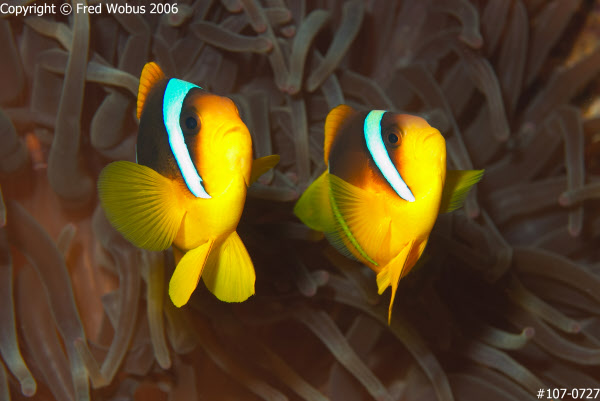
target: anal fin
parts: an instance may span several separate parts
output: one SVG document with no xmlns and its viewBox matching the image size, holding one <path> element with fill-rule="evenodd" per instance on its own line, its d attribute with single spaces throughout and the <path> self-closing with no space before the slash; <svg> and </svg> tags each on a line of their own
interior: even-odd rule
<svg viewBox="0 0 600 401">
<path fill-rule="evenodd" d="M 399 281 L 410 269 L 413 266 L 409 265 L 416 262 L 416 260 L 410 260 L 411 252 L 414 246 L 414 240 L 411 240 L 393 260 L 381 269 L 377 276 L 378 293 L 381 295 L 390 285 L 392 289 L 391 297 L 388 312 L 388 324 L 390 323 L 392 310 Z"/>
<path fill-rule="evenodd" d="M 183 256 L 177 265 L 169 283 L 169 294 L 172 301 L 176 307 L 180 307 L 186 304 L 197 286 L 213 244 L 215 240 L 210 240 L 199 246 L 189 251 Z"/>
<path fill-rule="evenodd" d="M 234 231 L 226 240 L 211 253 L 206 264 L 205 270 L 202 275 L 203 280 L 208 289 L 220 300 L 226 302 L 242 302 L 254 294 L 255 290 L 255 282 L 256 278 L 253 264 L 247 251 L 238 234 Z"/>
</svg>

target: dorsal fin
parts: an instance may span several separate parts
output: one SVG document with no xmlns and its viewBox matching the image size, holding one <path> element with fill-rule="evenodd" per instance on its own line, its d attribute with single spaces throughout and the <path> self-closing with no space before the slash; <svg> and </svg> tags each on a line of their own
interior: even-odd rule
<svg viewBox="0 0 600 401">
<path fill-rule="evenodd" d="M 159 66 L 154 62 L 148 62 L 144 67 L 140 79 L 137 101 L 137 115 L 138 119 L 140 119 L 145 102 L 150 91 L 155 84 L 165 78 L 165 75 Z"/>
<path fill-rule="evenodd" d="M 328 165 L 329 155 L 332 143 L 339 132 L 342 125 L 346 122 L 348 118 L 355 114 L 356 112 L 352 107 L 342 104 L 332 109 L 329 113 L 326 118 L 324 132 L 325 137 L 324 142 L 324 158 L 326 165 Z"/>
</svg>

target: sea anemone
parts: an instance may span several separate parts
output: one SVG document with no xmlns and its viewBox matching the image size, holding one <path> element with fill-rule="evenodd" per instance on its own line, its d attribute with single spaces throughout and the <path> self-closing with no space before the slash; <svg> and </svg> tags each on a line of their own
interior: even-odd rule
<svg viewBox="0 0 600 401">
<path fill-rule="evenodd" d="M 363 1 L 205 0 L 164 3 L 155 15 L 147 2 L 131 2 L 132 13 L 108 12 L 106 0 L 72 0 L 73 13 L 67 16 L 31 0 L 6 2 L 13 14 L 0 15 L 0 276 L 0 400 L 21 399 L 54 400 L 366 400 L 532 400 L 543 388 L 543 399 L 560 398 L 552 389 L 596 389 L 600 380 L 600 215 L 597 208 L 600 195 L 600 0 L 459 0 Z M 96 179 L 103 166 L 114 160 L 134 160 L 137 125 L 135 106 L 139 75 L 146 61 L 155 61 L 169 74 L 233 99 L 253 136 L 255 158 L 280 153 L 281 163 L 251 187 L 239 230 L 257 269 L 256 296 L 241 304 L 222 304 L 200 285 L 186 308 L 174 308 L 166 294 L 166 281 L 174 268 L 173 253 L 137 250 L 110 226 L 97 200 Z M 460 211 L 439 217 L 419 267 L 401 281 L 391 323 L 387 324 L 387 296 L 378 296 L 373 272 L 337 253 L 317 233 L 302 225 L 292 214 L 295 199 L 323 170 L 323 122 L 328 111 L 342 102 L 362 110 L 381 109 L 421 115 L 445 135 L 450 169 L 485 169 L 485 177 Z M 77 12 L 78 6 L 100 6 L 100 14 Z M 16 6 L 30 7 L 28 16 L 16 16 Z"/>
</svg>

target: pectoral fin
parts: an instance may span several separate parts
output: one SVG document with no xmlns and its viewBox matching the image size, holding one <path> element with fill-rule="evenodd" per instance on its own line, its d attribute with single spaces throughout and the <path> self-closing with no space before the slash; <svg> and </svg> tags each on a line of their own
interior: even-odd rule
<svg viewBox="0 0 600 401">
<path fill-rule="evenodd" d="M 308 187 L 297 202 L 294 208 L 294 214 L 306 225 L 312 229 L 317 231 L 326 232 L 335 230 L 335 220 L 332 213 L 329 198 L 329 189 L 328 172 L 326 171 Z"/>
<path fill-rule="evenodd" d="M 368 255 L 364 249 L 375 249 L 389 246 L 389 240 L 391 217 L 387 214 L 385 205 L 382 204 L 380 197 L 353 185 L 330 173 L 329 177 L 331 202 L 334 216 L 346 238 L 364 259 L 376 266 L 378 265 L 374 259 L 375 255 Z M 360 238 L 360 242 L 356 238 Z"/>
<path fill-rule="evenodd" d="M 226 302 L 242 302 L 255 293 L 255 281 L 256 277 L 253 265 L 248 253 L 237 232 L 233 232 L 209 257 L 202 278 L 208 289 L 219 299 Z"/>
<path fill-rule="evenodd" d="M 172 301 L 176 307 L 180 307 L 186 304 L 197 286 L 199 280 L 214 242 L 213 239 L 187 252 L 181 259 L 177 265 L 169 283 L 169 294 Z"/>
<path fill-rule="evenodd" d="M 394 259 L 384 267 L 377 275 L 378 293 L 381 295 L 390 285 L 392 289 L 391 297 L 388 312 L 388 325 L 391 320 L 391 315 L 399 280 L 409 271 L 412 266 L 410 266 L 411 261 L 414 265 L 414 261 L 410 260 L 411 250 L 413 249 L 414 241 L 410 241 Z"/>
<path fill-rule="evenodd" d="M 249 186 L 256 182 L 260 176 L 264 174 L 269 170 L 275 167 L 279 163 L 280 159 L 280 155 L 271 155 L 260 158 L 254 160 L 252 166 L 250 181 L 247 186 Z"/>
<path fill-rule="evenodd" d="M 109 164 L 102 171 L 98 179 L 99 198 L 110 222 L 122 235 L 137 247 L 155 251 L 167 249 L 172 243 L 179 229 L 185 210 L 180 204 L 174 182 L 164 177 L 148 167 L 127 161 L 118 161 Z"/>
<path fill-rule="evenodd" d="M 462 207 L 465 198 L 472 186 L 479 182 L 484 174 L 484 170 L 448 170 L 446 174 L 446 179 L 442 195 L 442 198 L 439 213 L 447 213 Z"/>
</svg>

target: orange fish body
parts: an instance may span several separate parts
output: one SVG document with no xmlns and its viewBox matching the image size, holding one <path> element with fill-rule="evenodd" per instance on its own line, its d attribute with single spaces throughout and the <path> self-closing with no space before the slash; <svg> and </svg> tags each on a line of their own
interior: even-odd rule
<svg viewBox="0 0 600 401">
<path fill-rule="evenodd" d="M 420 117 L 382 111 L 358 112 L 347 106 L 341 104 L 329 113 L 325 125 L 324 157 L 328 170 L 308 188 L 299 200 L 294 210 L 297 216 L 311 228 L 324 232 L 327 238 L 340 252 L 365 264 L 377 273 L 377 282 L 380 295 L 388 286 L 393 287 L 389 310 L 390 318 L 398 281 L 410 271 L 423 253 L 438 213 L 453 210 L 461 204 L 469 188 L 481 178 L 482 171 L 449 171 L 447 181 L 445 140 L 439 132 Z"/>
<path fill-rule="evenodd" d="M 172 78 L 168 79 L 155 63 L 148 63 L 144 68 L 140 81 L 137 112 L 140 123 L 136 148 L 136 163 L 124 161 L 113 162 L 104 168 L 98 180 L 99 197 L 109 220 L 128 240 L 138 247 L 158 251 L 174 246 L 177 265 L 169 284 L 169 294 L 174 304 L 179 307 L 187 303 L 201 276 L 208 289 L 218 298 L 227 302 L 242 302 L 254 293 L 255 274 L 252 262 L 236 231 L 243 209 L 248 185 L 277 163 L 279 156 L 270 156 L 253 161 L 251 136 L 231 99 L 212 94 L 191 83 Z"/>
</svg>

